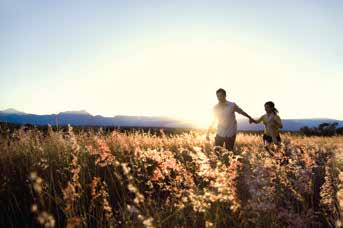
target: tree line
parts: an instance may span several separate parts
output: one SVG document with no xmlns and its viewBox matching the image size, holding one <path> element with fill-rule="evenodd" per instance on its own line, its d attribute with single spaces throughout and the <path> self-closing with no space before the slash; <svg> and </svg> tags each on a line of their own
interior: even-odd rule
<svg viewBox="0 0 343 228">
<path fill-rule="evenodd" d="M 327 122 L 319 124 L 317 127 L 313 127 L 311 128 L 307 126 L 305 126 L 300 129 L 300 133 L 307 136 L 326 136 L 343 135 L 343 127 L 339 127 L 338 129 L 338 124 L 337 122 L 331 123 L 325 123 Z"/>
</svg>

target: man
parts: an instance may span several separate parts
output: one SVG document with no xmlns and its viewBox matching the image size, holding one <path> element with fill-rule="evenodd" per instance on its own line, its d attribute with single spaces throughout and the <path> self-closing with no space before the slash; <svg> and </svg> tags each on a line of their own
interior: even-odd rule
<svg viewBox="0 0 343 228">
<path fill-rule="evenodd" d="M 233 151 L 234 146 L 236 137 L 237 129 L 237 123 L 235 113 L 236 112 L 248 118 L 250 123 L 255 121 L 251 117 L 238 106 L 233 102 L 226 100 L 226 91 L 221 88 L 216 91 L 217 98 L 219 102 L 214 106 L 213 111 L 214 115 L 214 119 L 210 125 L 207 132 L 207 140 L 209 140 L 209 134 L 210 130 L 213 126 L 216 121 L 218 122 L 216 135 L 215 140 L 215 146 L 224 146 L 224 143 L 227 150 Z"/>
</svg>

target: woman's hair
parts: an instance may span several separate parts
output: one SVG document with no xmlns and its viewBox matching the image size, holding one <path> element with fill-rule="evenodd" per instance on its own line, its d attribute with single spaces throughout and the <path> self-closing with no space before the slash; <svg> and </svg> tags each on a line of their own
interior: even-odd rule
<svg viewBox="0 0 343 228">
<path fill-rule="evenodd" d="M 278 112 L 278 111 L 275 107 L 275 106 L 274 102 L 270 101 L 266 102 L 265 105 L 267 105 L 271 107 L 274 114 L 277 114 Z"/>
</svg>

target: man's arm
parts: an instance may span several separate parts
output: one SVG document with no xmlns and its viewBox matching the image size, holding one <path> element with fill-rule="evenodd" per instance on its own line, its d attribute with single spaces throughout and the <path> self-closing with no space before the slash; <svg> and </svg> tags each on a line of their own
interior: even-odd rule
<svg viewBox="0 0 343 228">
<path fill-rule="evenodd" d="M 252 122 L 256 123 L 256 121 L 249 115 L 238 106 L 235 104 L 235 106 L 234 111 L 248 118 L 250 123 Z"/>
<path fill-rule="evenodd" d="M 211 129 L 213 129 L 217 119 L 216 120 L 216 116 L 214 112 L 213 111 L 213 116 L 212 121 L 211 121 L 207 130 L 206 139 L 209 140 L 209 136 Z"/>
<path fill-rule="evenodd" d="M 207 137 L 208 139 L 209 136 L 209 132 L 210 134 L 211 128 L 212 130 L 214 126 L 216 121 L 217 120 L 213 119 L 210 124 L 207 130 L 206 138 Z"/>
</svg>

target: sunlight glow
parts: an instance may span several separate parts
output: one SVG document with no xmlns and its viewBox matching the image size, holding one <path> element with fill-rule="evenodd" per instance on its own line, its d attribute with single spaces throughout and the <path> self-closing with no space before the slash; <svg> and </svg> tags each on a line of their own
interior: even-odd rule
<svg viewBox="0 0 343 228">
<path fill-rule="evenodd" d="M 338 53 L 342 48 L 342 15 L 336 2 L 319 4 L 284 1 L 274 4 L 257 2 L 250 4 L 226 1 L 206 3 L 187 1 L 156 2 L 134 1 L 111 1 L 101 4 L 96 1 L 79 2 L 57 1 L 53 5 L 48 1 L 25 1 L 21 3 L 14 1 L 4 1 L 2 18 L 4 23 L 2 35 L 3 45 L 0 55 L 2 65 L 0 69 L 0 110 L 11 108 L 33 114 L 49 114 L 72 110 L 86 110 L 91 114 L 112 117 L 116 115 L 145 116 L 164 116 L 191 120 L 205 126 L 216 102 L 215 91 L 219 88 L 226 89 L 229 101 L 234 101 L 251 116 L 257 117 L 264 113 L 263 104 L 269 100 L 274 101 L 283 118 L 343 118 L 342 108 L 336 102 L 343 99 L 341 92 L 343 65 Z M 325 104 L 325 108 L 318 109 L 318 104 Z M 309 9 L 310 14 L 303 13 L 305 8 Z"/>
<path fill-rule="evenodd" d="M 184 119 L 188 119 L 202 127 L 208 126 L 212 116 L 212 108 L 217 102 L 215 95 L 216 89 L 223 87 L 228 89 L 229 98 L 239 95 L 240 101 L 247 101 L 256 90 L 254 84 L 258 83 L 260 78 L 250 76 L 262 71 L 264 75 L 281 74 L 279 64 L 267 65 L 257 52 L 230 41 L 206 40 L 200 39 L 196 40 L 179 40 L 155 42 L 147 41 L 133 45 L 132 49 L 120 58 L 114 57 L 110 63 L 99 63 L 99 67 L 93 71 L 100 75 L 109 83 L 104 83 L 97 93 L 105 95 L 106 91 L 113 91 L 117 96 L 113 96 L 114 112 L 125 110 L 123 114 L 146 115 L 162 115 Z M 120 82 L 128 86 L 122 87 L 118 86 L 118 77 Z M 107 107 L 98 107 L 94 108 L 98 111 Z M 255 107 L 260 108 L 260 103 Z M 247 83 L 247 77 L 249 77 L 249 83 Z M 141 113 L 136 112 L 141 109 Z"/>
</svg>

